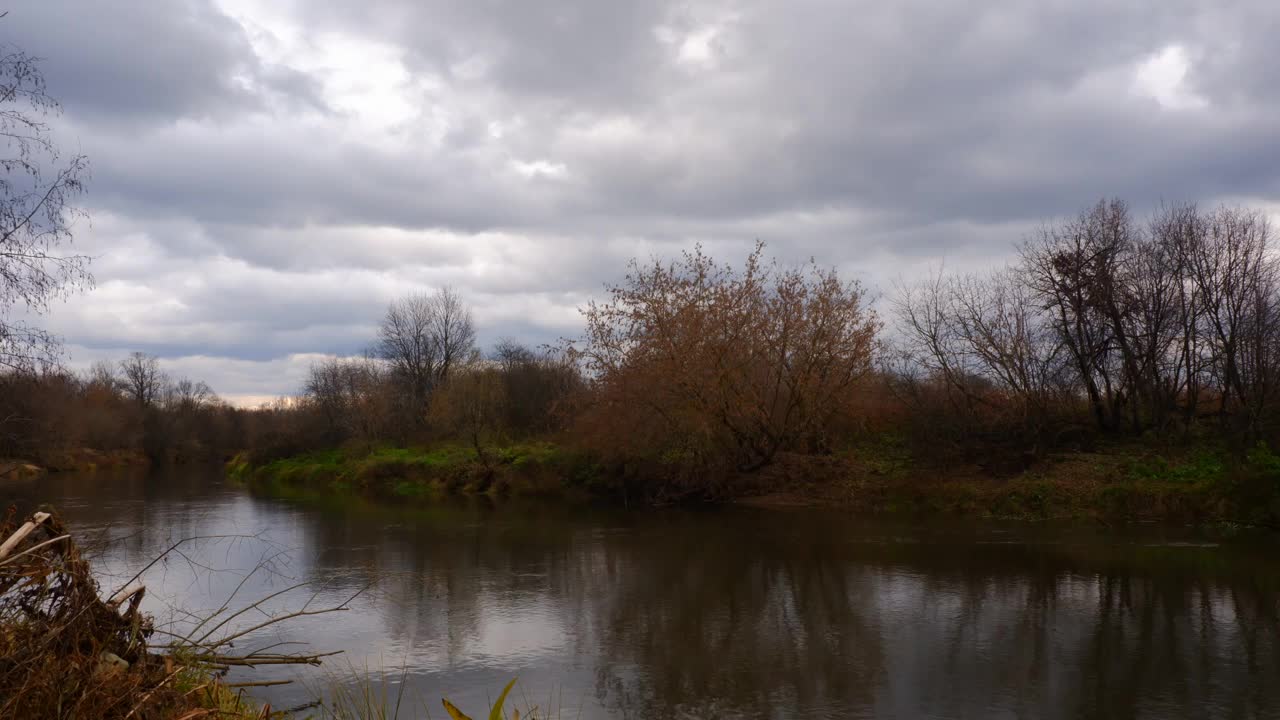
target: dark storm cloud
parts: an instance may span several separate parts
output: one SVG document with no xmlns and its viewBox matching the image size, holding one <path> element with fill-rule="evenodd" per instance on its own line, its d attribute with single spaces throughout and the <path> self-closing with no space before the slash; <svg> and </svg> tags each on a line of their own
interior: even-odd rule
<svg viewBox="0 0 1280 720">
<path fill-rule="evenodd" d="M 727 30 L 719 71 L 742 79 L 723 92 L 686 93 L 680 106 L 658 104 L 644 116 L 658 147 L 629 148 L 616 155 L 581 151 L 576 158 L 590 176 L 583 184 L 603 192 L 579 197 L 583 211 L 602 201 L 621 211 L 647 205 L 651 211 L 722 218 L 833 205 L 897 214 L 905 223 L 945 219 L 1002 220 L 1058 215 L 1107 193 L 1123 194 L 1141 202 L 1160 197 L 1199 197 L 1273 190 L 1278 147 L 1270 92 L 1236 90 L 1233 107 L 1195 112 L 1174 112 L 1131 90 L 1131 67 L 1171 43 L 1186 43 L 1192 56 L 1219 55 L 1217 47 L 1199 45 L 1221 37 L 1214 21 L 1175 4 L 1074 3 L 1047 9 L 1025 3 L 939 9 L 936 4 L 898 3 L 858 6 L 858 12 L 839 12 L 843 4 L 799 2 L 768 6 Z M 1232 48 L 1269 44 L 1269 23 L 1231 18 Z M 1249 54 L 1228 51 L 1236 77 L 1257 77 Z M 691 137 L 687 146 L 663 147 L 661 137 L 682 131 Z M 1212 98 L 1192 75 L 1187 90 Z M 1219 71 L 1219 81 L 1230 85 L 1230 73 Z M 706 86 L 719 88 L 712 71 Z"/>
<path fill-rule="evenodd" d="M 0 26 L 12 41 L 47 59 L 48 85 L 68 110 L 59 127 L 94 160 L 93 251 L 130 257 L 99 263 L 100 291 L 55 319 L 66 335 L 86 332 L 86 347 L 146 345 L 173 354 L 268 358 L 290 353 L 348 352 L 363 345 L 386 299 L 409 290 L 454 285 L 485 308 L 486 336 L 555 337 L 573 322 L 572 306 L 621 273 L 623 262 L 702 241 L 723 257 L 739 257 L 759 237 L 788 262 L 810 257 L 872 282 L 947 258 L 997 264 L 1028 229 L 1108 195 L 1125 196 L 1141 210 L 1165 199 L 1277 201 L 1280 191 L 1279 7 L 1265 0 L 988 3 L 678 0 L 509 2 L 494 0 L 380 0 L 361 4 L 299 0 L 262 5 L 236 0 L 114 4 L 55 0 L 15 10 Z M 90 322 L 94 302 L 118 308 L 119 322 Z"/>
<path fill-rule="evenodd" d="M 130 131 L 147 122 L 171 123 L 180 118 L 206 117 L 223 118 L 260 109 L 266 95 L 282 96 L 313 104 L 319 101 L 313 81 L 285 68 L 262 63 L 253 52 L 243 28 L 206 0 L 145 0 L 123 3 L 76 0 L 42 0 L 13 9 L 2 22 L 5 35 L 27 51 L 44 59 L 43 68 L 48 84 L 71 115 L 96 122 L 127 122 Z"/>
<path fill-rule="evenodd" d="M 664 0 L 630 0 L 626 2 L 601 2 L 597 0 L 550 0 L 535 3 L 482 0 L 429 0 L 418 2 L 391 1 L 371 5 L 319 2 L 297 2 L 297 8 L 302 19 L 322 26 L 387 39 L 406 49 L 409 61 L 416 69 L 442 73 L 461 81 L 470 73 L 480 71 L 488 84 L 523 101 L 534 97 L 567 111 L 646 102 L 663 91 L 658 81 L 668 59 L 654 39 L 654 26 L 681 18 L 671 16 L 675 3 Z"/>
<path fill-rule="evenodd" d="M 374 147 L 355 140 L 335 144 L 320 131 L 298 131 L 286 136 L 272 136 L 273 128 L 214 129 L 186 126 L 158 128 L 126 144 L 115 135 L 97 136 L 88 128 L 82 144 L 94 152 L 96 171 L 103 186 L 95 200 L 131 214 L 193 218 L 202 222 L 294 227 L 312 224 L 360 224 L 415 228 L 444 227 L 471 232 L 502 226 L 527 225 L 540 217 L 537 194 L 492 175 L 464 153 L 452 151 L 431 155 L 410 146 L 397 151 Z"/>
<path fill-rule="evenodd" d="M 502 140 L 502 148 L 566 163 L 568 180 L 541 185 L 502 175 L 480 116 L 453 127 L 443 147 L 362 148 L 358 139 L 328 144 L 323 130 L 287 137 L 194 128 L 168 129 L 127 147 L 105 137 L 107 183 L 134 212 L 174 212 L 219 222 L 376 224 L 473 232 L 498 228 L 606 230 L 625 218 L 632 232 L 646 232 L 648 221 L 679 217 L 726 221 L 746 216 L 837 206 L 898 215 L 901 222 L 952 220 L 1004 221 L 1059 214 L 1110 192 L 1142 202 L 1158 198 L 1272 192 L 1280 145 L 1270 84 L 1257 81 L 1276 12 L 1248 7 L 1211 13 L 1181 4 L 1083 3 L 1038 7 L 1014 3 L 939 10 L 933 3 L 849 4 L 819 2 L 749 5 L 723 14 L 709 68 L 681 69 L 654 29 L 678 33 L 722 17 L 717 12 L 661 3 L 565 2 L 552 4 L 386 3 L 355 12 L 304 5 L 321 29 L 369 34 L 400 45 L 419 68 L 434 68 L 456 90 L 490 92 L 493 117 L 521 114 L 526 126 Z M 1187 89 L 1228 104 L 1219 112 L 1174 113 L 1129 90 L 1131 67 L 1171 43 L 1187 44 L 1206 70 L 1189 72 Z M 635 137 L 622 143 L 593 142 L 585 130 L 619 117 L 635 125 Z"/>
<path fill-rule="evenodd" d="M 1264 1 L 1213 6 L 1186 2 L 987 3 L 983 4 L 798 2 L 737 4 L 601 3 L 582 1 L 547 5 L 386 2 L 369 11 L 368 31 L 385 33 L 442 68 L 473 63 L 480 69 L 474 82 L 500 88 L 540 125 L 528 146 L 558 150 L 578 180 L 561 200 L 568 215 L 641 213 L 722 218 L 836 204 L 941 219 L 1005 220 L 1062 213 L 1104 193 L 1122 193 L 1138 199 L 1244 193 L 1274 180 L 1243 169 L 1275 167 L 1277 129 L 1270 122 L 1274 84 L 1264 81 L 1278 54 L 1270 50 L 1277 10 Z M 1128 93 L 1131 67 L 1170 44 L 1185 44 L 1206 69 L 1188 76 L 1188 89 L 1205 97 L 1235 100 L 1227 113 L 1170 115 L 1149 98 Z M 710 71 L 680 73 L 655 37 L 654 28 L 665 23 L 677 31 L 725 17 Z M 557 147 L 557 127 L 608 112 L 626 112 L 640 127 L 642 142 L 604 149 L 571 134 Z M 307 3 L 312 21 L 361 26 L 354 14 Z M 1203 172 L 1223 165 L 1242 171 Z"/>
</svg>

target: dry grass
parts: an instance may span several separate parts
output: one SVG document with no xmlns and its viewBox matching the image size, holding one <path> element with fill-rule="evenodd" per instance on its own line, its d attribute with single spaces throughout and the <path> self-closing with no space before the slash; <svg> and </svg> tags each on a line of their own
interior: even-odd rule
<svg viewBox="0 0 1280 720">
<path fill-rule="evenodd" d="M 0 525 L 0 539 L 11 538 L 25 525 L 30 532 L 0 553 L 0 720 L 34 718 L 100 720 L 193 720 L 206 717 L 235 718 L 266 718 L 271 711 L 252 707 L 219 682 L 218 675 L 202 662 L 184 662 L 180 656 L 155 654 L 148 647 L 155 630 L 152 618 L 140 610 L 142 586 L 135 586 L 104 600 L 87 563 L 57 516 L 34 515 L 27 523 L 18 523 L 11 507 Z"/>
</svg>

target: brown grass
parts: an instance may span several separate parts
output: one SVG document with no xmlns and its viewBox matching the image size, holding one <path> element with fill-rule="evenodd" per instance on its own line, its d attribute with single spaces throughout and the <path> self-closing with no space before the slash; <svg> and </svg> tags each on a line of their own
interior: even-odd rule
<svg viewBox="0 0 1280 720">
<path fill-rule="evenodd" d="M 206 717 L 266 717 L 235 700 L 212 673 L 148 651 L 148 641 L 154 632 L 153 620 L 139 610 L 141 592 L 116 602 L 104 600 L 86 562 L 56 515 L 42 521 L 0 561 L 0 718 L 67 718 L 114 720 L 191 719 Z M 12 507 L 0 525 L 0 539 L 10 538 L 20 525 Z"/>
</svg>

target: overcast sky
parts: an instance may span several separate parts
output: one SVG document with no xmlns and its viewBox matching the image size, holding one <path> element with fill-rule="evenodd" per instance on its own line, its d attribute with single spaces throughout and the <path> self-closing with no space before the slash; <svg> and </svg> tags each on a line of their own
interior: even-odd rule
<svg viewBox="0 0 1280 720">
<path fill-rule="evenodd" d="M 536 343 L 575 333 L 580 304 L 620 275 L 626 258 L 670 253 L 697 241 L 726 258 L 740 257 L 757 237 L 784 261 L 814 258 L 887 293 L 893 279 L 939 263 L 974 269 L 1004 263 L 1014 242 L 1045 220 L 1070 214 L 1104 195 L 1121 195 L 1142 210 L 1163 199 L 1240 202 L 1270 208 L 1280 190 L 1280 4 L 1273 1 L 1083 0 L 940 2 L 497 0 L 162 0 L 110 4 L 96 0 L 28 0 L 0 20 L 0 37 L 44 59 L 48 88 L 65 106 L 55 132 L 62 147 L 89 155 L 93 173 L 75 245 L 95 257 L 96 289 L 55 307 L 43 323 L 65 338 L 73 368 L 138 349 L 158 354 L 171 372 L 206 379 L 222 396 L 241 402 L 296 390 L 307 365 L 320 354 L 352 354 L 367 346 L 389 299 L 450 284 L 472 303 L 485 345 L 504 335 Z"/>
</svg>

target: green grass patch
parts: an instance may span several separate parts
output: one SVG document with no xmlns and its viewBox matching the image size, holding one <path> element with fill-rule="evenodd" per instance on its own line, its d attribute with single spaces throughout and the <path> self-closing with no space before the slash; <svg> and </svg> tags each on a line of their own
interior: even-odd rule
<svg viewBox="0 0 1280 720">
<path fill-rule="evenodd" d="M 483 459 L 472 446 L 454 443 L 407 447 L 381 446 L 365 449 L 344 448 L 312 452 L 255 465 L 248 456 L 240 454 L 227 464 L 227 474 L 271 495 L 289 497 L 326 492 L 334 494 L 362 494 L 400 500 L 433 500 L 450 493 L 503 495 L 508 494 L 546 494 L 569 484 L 576 470 L 576 460 L 551 442 L 524 442 L 484 449 Z"/>
<path fill-rule="evenodd" d="M 838 455 L 859 465 L 872 475 L 888 477 L 902 477 L 912 469 L 915 463 L 910 446 L 903 437 L 890 433 L 877 433 L 838 451 Z"/>
<path fill-rule="evenodd" d="M 1201 449 L 1181 457 L 1170 457 L 1159 455 L 1150 455 L 1128 458 L 1122 467 L 1128 479 L 1164 482 L 1180 484 L 1215 483 L 1221 481 L 1226 475 L 1227 465 L 1223 455 L 1217 450 Z"/>
</svg>

